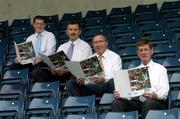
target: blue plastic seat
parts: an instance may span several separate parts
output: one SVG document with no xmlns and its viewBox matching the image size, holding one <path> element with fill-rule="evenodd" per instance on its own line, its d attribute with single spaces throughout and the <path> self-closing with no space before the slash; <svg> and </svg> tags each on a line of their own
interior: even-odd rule
<svg viewBox="0 0 180 119">
<path fill-rule="evenodd" d="M 107 18 L 106 17 L 102 18 L 103 17 L 97 17 L 99 18 L 88 19 L 84 19 L 83 22 L 83 27 L 91 27 L 91 28 L 95 27 L 100 26 L 105 28 L 107 25 Z"/>
<path fill-rule="evenodd" d="M 61 113 L 62 111 L 62 116 L 65 117 L 65 115 L 70 114 L 68 113 L 73 114 L 71 113 L 75 114 L 80 113 L 89 114 L 93 114 L 94 112 L 95 100 L 95 96 L 93 95 L 91 96 L 69 96 L 65 102 L 62 108 Z"/>
<path fill-rule="evenodd" d="M 174 34 L 171 32 L 150 32 L 147 34 L 146 32 L 144 37 L 148 37 L 153 45 L 164 44 L 169 44 L 169 45 L 174 43 Z"/>
<path fill-rule="evenodd" d="M 111 105 L 114 99 L 113 94 L 109 93 L 105 93 L 105 95 L 104 93 L 100 100 L 99 104 L 97 106 L 97 110 L 98 112 L 101 111 L 99 112 L 107 111 L 111 111 Z"/>
<path fill-rule="evenodd" d="M 171 1 L 167 2 L 163 2 L 161 7 L 160 10 L 161 14 L 163 14 L 169 11 L 176 11 L 180 10 L 180 1 Z"/>
<path fill-rule="evenodd" d="M 174 73 L 173 73 L 171 78 L 169 82 L 171 90 L 173 88 L 180 88 L 180 72 L 176 72 Z"/>
<path fill-rule="evenodd" d="M 178 50 L 177 46 L 173 45 L 165 44 L 158 44 L 158 45 L 154 47 L 154 53 L 153 57 L 157 59 L 160 59 L 168 57 L 174 57 L 178 56 Z"/>
<path fill-rule="evenodd" d="M 87 11 L 86 15 L 85 15 L 84 19 L 91 18 L 95 18 L 100 17 L 105 18 L 107 15 L 106 9 L 102 9 L 104 10 L 97 10 Z"/>
<path fill-rule="evenodd" d="M 29 26 L 31 24 L 30 19 L 31 18 L 27 18 L 25 19 L 14 19 L 11 24 L 10 26 L 11 28 L 14 27 L 27 26 Z"/>
<path fill-rule="evenodd" d="M 3 80 L 2 78 L 1 82 L 10 82 L 8 83 L 12 82 L 11 83 L 15 82 L 16 83 L 17 82 L 28 83 L 29 79 L 29 70 L 27 69 L 20 69 L 18 70 L 8 70 L 4 73 Z"/>
<path fill-rule="evenodd" d="M 165 110 L 150 110 L 147 115 L 145 119 L 159 119 L 157 118 L 161 119 L 159 118 L 164 119 L 178 119 L 179 117 L 179 113 L 178 109 L 167 109 Z"/>
<path fill-rule="evenodd" d="M 4 101 L 0 100 L 0 106 L 1 104 L 0 109 L 0 118 L 3 119 L 21 119 L 23 118 L 24 104 L 23 100 L 8 100 Z"/>
<path fill-rule="evenodd" d="M 82 18 L 82 12 L 77 12 L 73 13 L 64 13 L 60 21 L 60 23 L 64 21 L 77 20 L 79 20 L 79 22 Z"/>
<path fill-rule="evenodd" d="M 121 53 L 119 53 L 122 59 L 123 60 L 127 60 L 138 59 L 136 52 L 136 48 L 134 47 L 127 47 L 121 51 L 119 52 Z"/>
<path fill-rule="evenodd" d="M 29 104 L 26 109 L 25 116 L 25 118 L 28 118 L 32 116 L 41 116 L 39 117 L 45 116 L 50 117 L 48 116 L 53 116 L 57 115 L 58 107 L 58 103 L 56 99 L 54 98 L 33 98 L 31 102 L 29 102 Z"/>
<path fill-rule="evenodd" d="M 137 5 L 137 7 L 136 7 L 134 12 L 135 18 L 138 16 L 142 15 L 140 14 L 149 13 L 157 13 L 158 12 L 157 3 L 152 3 L 154 4 L 147 4 L 141 5 Z"/>
<path fill-rule="evenodd" d="M 33 84 L 32 85 L 30 92 L 28 93 L 28 97 L 31 98 L 48 98 L 46 97 L 51 98 L 49 97 L 53 98 L 57 98 L 57 100 L 60 100 L 59 97 L 60 86 L 59 81 L 55 81 L 57 82 L 37 82 Z"/>
<path fill-rule="evenodd" d="M 44 20 L 45 18 L 45 23 L 47 24 L 52 23 L 57 25 L 59 20 L 58 19 L 58 15 L 51 15 L 49 16 L 43 16 Z"/>
<path fill-rule="evenodd" d="M 108 112 L 105 117 L 104 119 L 138 119 L 138 112 L 137 111 L 133 111 L 131 112 Z"/>
<path fill-rule="evenodd" d="M 131 15 L 132 17 L 132 11 L 131 6 L 127 6 L 129 7 L 116 8 L 112 8 L 110 12 L 109 17 L 114 16 L 127 16 Z"/>
<path fill-rule="evenodd" d="M 157 23 L 158 22 L 148 22 L 150 23 L 146 23 L 142 26 L 140 26 L 140 31 L 145 34 L 146 32 L 146 34 L 150 32 L 165 32 L 165 24 L 161 22 Z"/>
<path fill-rule="evenodd" d="M 169 72 L 173 72 L 180 71 L 180 59 L 177 57 L 169 57 L 165 58 L 165 59 L 163 63 L 163 66 L 165 66 Z"/>
<path fill-rule="evenodd" d="M 127 16 L 113 16 L 109 17 L 109 23 L 112 28 L 113 25 L 122 24 L 133 24 L 134 22 L 133 16 L 129 16 L 131 15 Z"/>
</svg>

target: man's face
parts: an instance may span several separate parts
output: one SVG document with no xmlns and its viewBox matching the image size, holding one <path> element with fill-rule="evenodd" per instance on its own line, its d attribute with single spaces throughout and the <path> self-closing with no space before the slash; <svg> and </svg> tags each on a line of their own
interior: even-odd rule
<svg viewBox="0 0 180 119">
<path fill-rule="evenodd" d="M 144 65 L 147 65 L 150 61 L 153 54 L 153 49 L 150 49 L 149 45 L 147 43 L 146 45 L 140 46 L 138 46 L 137 53 L 141 61 Z"/>
<path fill-rule="evenodd" d="M 34 23 L 33 22 L 33 26 L 35 30 L 35 32 L 40 33 L 45 29 L 45 25 L 44 20 L 42 20 L 36 19 Z"/>
<path fill-rule="evenodd" d="M 68 36 L 71 41 L 75 41 L 78 37 L 79 39 L 79 37 L 81 33 L 80 29 L 78 25 L 79 24 L 71 24 L 73 25 L 69 24 L 67 27 L 67 28 L 66 32 Z"/>
<path fill-rule="evenodd" d="M 106 41 L 104 36 L 102 35 L 97 35 L 99 36 L 95 36 L 93 39 L 93 46 L 96 51 L 96 52 L 98 55 L 102 55 L 106 50 L 108 46 L 108 42 Z"/>
</svg>

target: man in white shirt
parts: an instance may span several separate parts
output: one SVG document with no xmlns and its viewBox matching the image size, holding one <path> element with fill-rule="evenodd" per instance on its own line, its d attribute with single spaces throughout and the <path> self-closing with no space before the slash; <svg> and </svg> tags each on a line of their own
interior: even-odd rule
<svg viewBox="0 0 180 119">
<path fill-rule="evenodd" d="M 103 66 L 101 66 L 105 74 L 97 77 L 92 77 L 94 78 L 90 81 L 92 82 L 85 82 L 85 80 L 80 77 L 75 77 L 68 81 L 66 84 L 67 91 L 68 95 L 75 96 L 83 96 L 92 95 L 101 96 L 105 93 L 113 93 L 114 87 L 114 83 L 112 77 L 113 76 L 112 73 L 114 70 L 118 70 L 121 69 L 122 65 L 121 59 L 119 55 L 108 49 L 108 42 L 105 36 L 101 34 L 100 34 L 93 36 L 93 46 L 96 52 L 94 55 L 97 55 L 97 57 L 101 56 L 102 57 L 102 61 L 101 61 Z"/>
<path fill-rule="evenodd" d="M 68 56 L 70 60 L 75 61 L 79 61 L 84 59 L 92 55 L 92 50 L 89 44 L 79 38 L 79 37 L 81 33 L 81 26 L 79 21 L 73 20 L 69 22 L 66 29 L 66 32 L 69 38 L 69 41 L 59 46 L 58 50 L 56 51 L 58 52 L 63 50 L 66 55 L 68 55 L 69 48 L 73 45 L 73 50 L 70 57 Z M 69 79 L 71 75 L 70 74 L 68 70 L 66 69 L 61 68 L 57 68 L 53 70 L 52 71 L 40 68 L 37 67 L 32 73 L 32 76 L 35 82 L 57 81 L 55 80 L 65 81 Z"/>
<path fill-rule="evenodd" d="M 29 36 L 26 41 L 29 42 L 27 41 L 32 41 L 33 45 L 36 55 L 36 57 L 33 64 L 35 65 L 39 64 L 37 65 L 41 64 L 41 60 L 38 54 L 39 53 L 46 54 L 44 55 L 49 55 L 55 53 L 56 45 L 56 40 L 54 34 L 45 30 L 45 25 L 46 27 L 45 21 L 43 17 L 44 16 L 37 16 L 35 17 L 34 17 L 33 21 L 33 25 L 35 32 L 35 33 Z M 16 64 L 14 64 L 10 67 L 13 68 L 30 68 L 31 71 L 34 67 L 32 64 L 21 65 L 21 64 L 18 58 L 15 59 Z M 38 35 L 41 38 L 39 39 L 38 40 Z M 38 44 L 38 42 L 40 39 L 41 41 Z M 37 46 L 38 48 L 38 49 L 36 48 Z"/>
<path fill-rule="evenodd" d="M 167 108 L 165 101 L 167 98 L 169 90 L 169 83 L 167 73 L 167 69 L 163 66 L 157 63 L 153 62 L 152 58 L 151 60 L 153 53 L 153 47 L 149 40 L 144 38 L 143 38 L 138 41 L 136 46 L 137 48 L 137 54 L 139 57 L 141 61 L 141 65 L 139 67 L 149 66 L 148 67 L 151 85 L 151 91 L 149 92 L 144 93 L 142 96 L 129 99 L 121 98 L 121 94 L 117 91 L 114 91 L 114 97 L 117 99 L 113 101 L 112 106 L 112 111 L 117 112 L 122 112 L 133 111 L 138 110 L 142 115 L 142 119 L 145 119 L 146 115 L 147 114 L 149 110 L 154 109 L 154 110 L 159 109 L 163 109 Z"/>
</svg>

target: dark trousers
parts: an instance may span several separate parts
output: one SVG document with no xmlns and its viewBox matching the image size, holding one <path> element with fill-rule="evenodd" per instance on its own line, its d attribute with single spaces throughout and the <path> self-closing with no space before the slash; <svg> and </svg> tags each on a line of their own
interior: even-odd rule
<svg viewBox="0 0 180 119">
<path fill-rule="evenodd" d="M 102 96 L 105 93 L 113 93 L 114 89 L 114 83 L 113 79 L 112 79 L 105 83 L 98 84 L 94 84 L 80 85 L 75 82 L 75 77 L 74 77 L 72 78 L 70 79 L 72 80 L 67 81 L 66 86 L 67 92 L 69 96 L 83 96 L 96 95 L 98 97 Z"/>
<path fill-rule="evenodd" d="M 70 79 L 71 75 L 70 72 L 68 75 L 64 76 L 53 75 L 51 72 L 51 70 L 48 66 L 44 65 L 45 66 L 37 66 L 33 69 L 31 73 L 33 81 L 36 82 L 51 82 L 56 81 L 65 82 Z"/>
<path fill-rule="evenodd" d="M 112 106 L 112 111 L 115 112 L 121 112 L 134 111 L 138 110 L 141 114 L 142 115 L 142 119 L 145 119 L 146 115 L 147 114 L 149 110 L 154 109 L 152 110 L 166 109 L 167 107 L 166 103 L 164 101 L 160 100 L 154 100 L 148 99 L 144 102 L 141 102 L 138 98 L 134 98 L 131 100 L 119 98 L 119 99 L 114 100 L 111 106 Z"/>
</svg>

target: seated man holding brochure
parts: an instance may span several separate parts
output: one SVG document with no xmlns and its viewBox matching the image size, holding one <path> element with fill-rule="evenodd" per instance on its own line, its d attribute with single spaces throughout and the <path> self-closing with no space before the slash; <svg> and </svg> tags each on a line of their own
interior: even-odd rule
<svg viewBox="0 0 180 119">
<path fill-rule="evenodd" d="M 108 43 L 107 39 L 104 35 L 100 34 L 93 36 L 93 46 L 96 52 L 94 55 L 95 57 L 96 55 L 99 59 L 99 63 L 104 72 L 103 74 L 98 76 L 92 77 L 90 81 L 86 81 L 86 79 L 79 76 L 75 77 L 74 77 L 66 83 L 67 93 L 70 96 L 85 96 L 92 95 L 101 96 L 105 93 L 113 93 L 114 89 L 114 83 L 112 77 L 113 76 L 112 73 L 114 70 L 120 70 L 122 66 L 122 64 L 120 56 L 112 51 L 108 49 Z"/>
<path fill-rule="evenodd" d="M 63 51 L 68 58 L 69 60 L 74 61 L 79 61 L 84 59 L 92 55 L 92 50 L 89 44 L 79 38 L 79 37 L 81 33 L 81 27 L 80 22 L 76 20 L 73 20 L 69 22 L 66 29 L 66 32 L 69 38 L 69 41 L 59 46 L 59 47 L 56 54 Z M 61 81 L 65 82 L 67 80 L 71 77 L 71 75 L 68 70 L 63 67 L 57 67 L 53 69 L 48 69 L 45 67 L 36 67 L 32 72 L 32 76 L 34 81 L 37 82 L 49 82 L 58 80 Z"/>
<path fill-rule="evenodd" d="M 31 43 L 33 46 L 33 53 L 36 54 L 32 56 L 35 56 L 31 58 L 32 60 L 26 64 L 23 64 L 19 58 L 17 57 L 16 56 L 15 61 L 16 63 L 11 65 L 10 68 L 15 69 L 25 68 L 29 68 L 31 72 L 31 70 L 35 67 L 33 66 L 38 64 L 38 65 L 42 63 L 42 61 L 39 55 L 39 53 L 45 54 L 46 55 L 50 55 L 54 53 L 55 53 L 56 45 L 56 40 L 54 34 L 45 30 L 45 28 L 46 24 L 44 19 L 43 16 L 35 16 L 33 20 L 33 27 L 35 31 L 35 33 L 29 36 L 24 43 Z M 16 44 L 15 42 L 15 47 L 17 48 Z"/>
<path fill-rule="evenodd" d="M 141 61 L 141 65 L 137 67 L 148 67 L 149 76 L 151 85 L 150 91 L 143 93 L 143 95 L 136 97 L 127 98 L 121 97 L 121 96 L 120 92 L 116 90 L 115 92 L 114 90 L 114 97 L 117 98 L 113 101 L 112 106 L 112 111 L 115 112 L 122 112 L 133 111 L 138 110 L 142 115 L 142 119 L 145 119 L 146 115 L 150 109 L 163 109 L 167 108 L 165 101 L 167 98 L 169 90 L 169 83 L 167 73 L 167 69 L 163 66 L 160 64 L 156 63 L 151 59 L 153 54 L 153 47 L 149 40 L 145 38 L 141 38 L 137 43 L 136 47 L 137 51 L 137 55 L 138 55 Z"/>
</svg>

